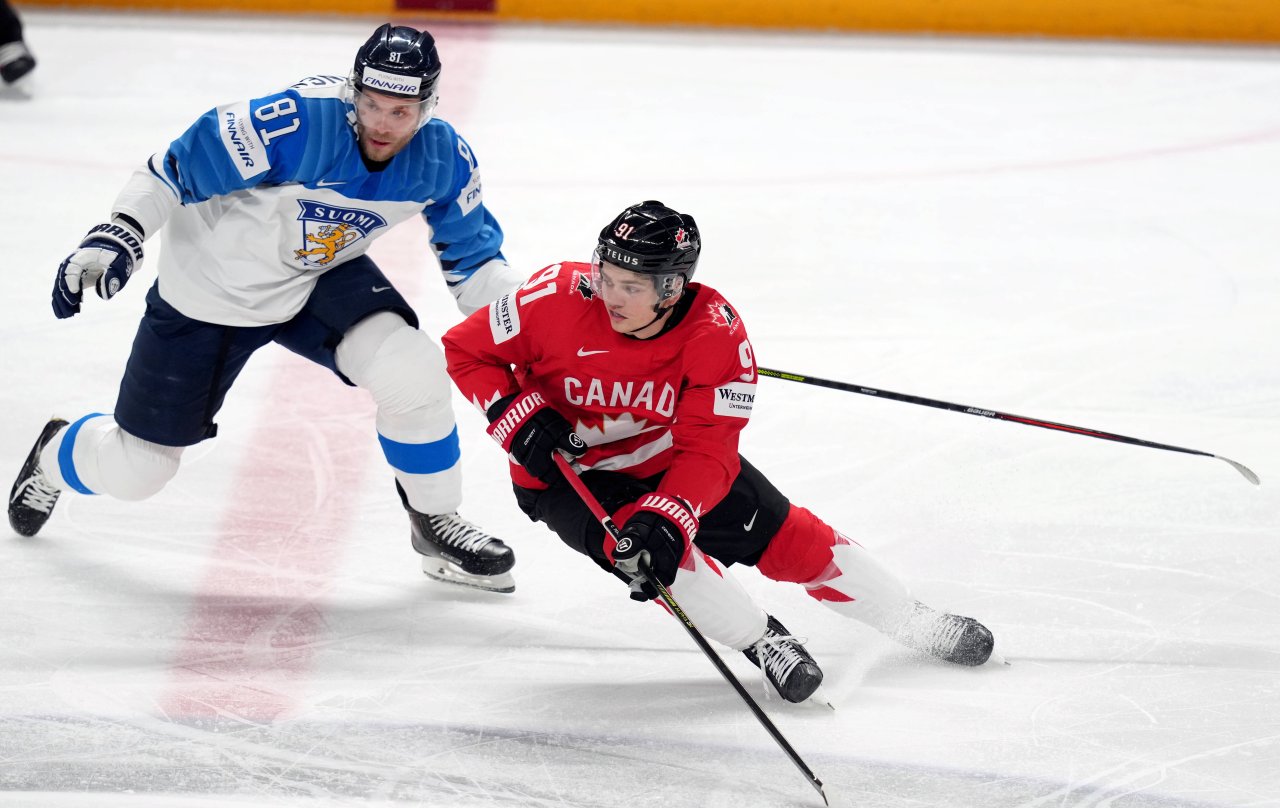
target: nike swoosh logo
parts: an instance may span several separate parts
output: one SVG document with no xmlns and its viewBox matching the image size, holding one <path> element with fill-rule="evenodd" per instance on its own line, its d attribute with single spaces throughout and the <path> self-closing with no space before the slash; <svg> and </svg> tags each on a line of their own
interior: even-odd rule
<svg viewBox="0 0 1280 808">
<path fill-rule="evenodd" d="M 323 187 L 327 187 L 339 185 L 346 184 L 347 181 L 319 181 L 315 183 L 318 188 Z"/>
<path fill-rule="evenodd" d="M 588 351 L 583 348 L 579 348 L 577 352 L 577 357 L 584 357 L 597 354 L 607 353 L 609 350 L 594 350 Z"/>
<path fill-rule="evenodd" d="M 758 510 L 752 513 L 753 515 L 748 522 L 744 523 L 744 528 L 747 532 L 751 531 L 758 515 Z"/>
<path fill-rule="evenodd" d="M 389 290 L 393 287 L 390 286 L 380 287 L 371 287 L 371 292 L 377 293 Z"/>
</svg>

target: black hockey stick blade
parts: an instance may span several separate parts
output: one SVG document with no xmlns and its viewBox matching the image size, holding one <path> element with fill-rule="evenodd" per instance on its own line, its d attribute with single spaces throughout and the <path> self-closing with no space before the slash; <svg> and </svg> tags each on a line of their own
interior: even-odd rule
<svg viewBox="0 0 1280 808">
<path fill-rule="evenodd" d="M 977 407 L 873 388 L 766 368 L 757 368 L 758 375 L 875 397 L 1028 425 L 1068 433 L 1151 448 L 1219 459 L 1236 469 L 1246 480 L 1255 485 L 1260 485 L 1260 479 L 1255 472 L 1242 464 L 1225 457 L 1207 452 L 1144 440 L 1088 428 L 1074 426 Z"/>
</svg>

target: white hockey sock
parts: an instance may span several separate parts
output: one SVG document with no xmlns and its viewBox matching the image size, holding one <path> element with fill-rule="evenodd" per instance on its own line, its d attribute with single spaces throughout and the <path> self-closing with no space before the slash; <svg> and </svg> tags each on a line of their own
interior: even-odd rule
<svg viewBox="0 0 1280 808">
<path fill-rule="evenodd" d="M 451 428 L 446 436 L 436 441 L 426 441 L 419 443 L 408 443 L 388 438 L 379 418 L 379 439 L 386 457 L 412 508 L 422 514 L 444 514 L 456 512 L 461 504 L 461 468 L 458 462 L 458 441 L 456 428 Z M 435 463 L 451 462 L 449 466 L 438 471 L 414 472 L 413 468 L 423 468 L 413 463 L 419 462 Z M 398 431 L 391 427 L 392 434 Z M 437 468 L 435 464 L 426 468 Z"/>
<path fill-rule="evenodd" d="M 385 456 L 412 507 L 420 513 L 437 514 L 456 512 L 461 502 L 461 475 L 458 440 L 451 403 L 451 384 L 447 375 L 442 351 L 426 334 L 409 326 L 396 314 L 381 311 L 350 328 L 336 350 L 337 368 L 348 378 L 371 394 L 377 407 L 377 432 Z"/>
<path fill-rule="evenodd" d="M 681 567 L 670 590 L 672 595 L 702 634 L 735 650 L 742 650 L 760 639 L 764 634 L 768 616 L 751 598 L 742 586 L 718 563 L 694 547 L 691 552 L 692 569 Z"/>
<path fill-rule="evenodd" d="M 177 472 L 183 447 L 168 447 L 142 440 L 122 430 L 112 416 L 94 414 L 74 422 L 45 447 L 41 455 L 41 467 L 47 477 L 60 488 L 86 494 L 104 494 L 118 499 L 132 501 L 145 499 L 160 491 Z M 67 441 L 73 441 L 68 452 L 63 450 Z"/>
<path fill-rule="evenodd" d="M 913 612 L 915 600 L 906 585 L 892 572 L 872 556 L 866 549 L 840 535 L 832 549 L 833 560 L 817 578 L 803 584 L 810 595 L 838 613 L 858 620 L 886 634 L 892 635 Z"/>
</svg>

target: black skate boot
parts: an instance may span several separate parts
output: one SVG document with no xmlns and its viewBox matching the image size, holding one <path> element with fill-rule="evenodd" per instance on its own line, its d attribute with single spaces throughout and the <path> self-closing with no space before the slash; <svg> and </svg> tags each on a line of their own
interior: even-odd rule
<svg viewBox="0 0 1280 808">
<path fill-rule="evenodd" d="M 508 593 L 515 591 L 514 579 L 510 573 L 515 561 L 514 552 L 500 540 L 489 535 L 455 513 L 431 515 L 421 513 L 412 508 L 401 485 L 397 481 L 396 490 L 410 518 L 412 548 L 422 556 L 422 572 L 432 579 L 495 592 Z"/>
<path fill-rule="evenodd" d="M 11 84 L 24 76 L 34 68 L 36 63 L 34 58 L 23 41 L 18 41 L 0 45 L 0 78 L 6 84 Z"/>
<path fill-rule="evenodd" d="M 774 688 L 784 700 L 794 703 L 804 702 L 814 695 L 822 682 L 823 674 L 813 658 L 804 648 L 800 641 L 793 637 L 775 617 L 769 615 L 764 636 L 753 645 L 743 650 L 743 654 L 755 665 L 760 668 Z"/>
<path fill-rule="evenodd" d="M 892 634 L 893 638 L 904 645 L 929 654 L 945 661 L 964 666 L 979 666 L 987 662 L 993 652 L 994 640 L 992 633 L 975 619 L 936 611 L 920 602 L 916 602 L 911 613 L 901 627 Z"/>
<path fill-rule="evenodd" d="M 61 418 L 53 418 L 47 422 L 26 460 L 12 488 L 8 508 L 8 518 L 13 529 L 22 536 L 34 536 L 48 520 L 61 491 L 52 485 L 45 476 L 40 466 L 40 453 L 58 433 L 69 424 Z"/>
</svg>

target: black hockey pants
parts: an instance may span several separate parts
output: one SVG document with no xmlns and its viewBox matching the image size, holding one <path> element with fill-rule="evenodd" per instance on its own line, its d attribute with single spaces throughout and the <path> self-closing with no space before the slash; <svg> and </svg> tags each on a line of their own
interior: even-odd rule
<svg viewBox="0 0 1280 808">
<path fill-rule="evenodd" d="M 790 509 L 789 500 L 760 472 L 740 455 L 741 469 L 723 500 L 702 517 L 695 544 L 704 552 L 727 566 L 736 563 L 755 565 L 784 522 Z M 531 520 L 544 522 L 571 548 L 590 557 L 605 570 L 613 571 L 603 552 L 604 529 L 568 483 L 561 479 L 544 491 L 514 486 L 517 504 Z M 585 471 L 580 478 L 608 513 L 613 514 L 621 507 L 656 489 L 663 475 L 640 479 L 610 471 Z"/>
</svg>

